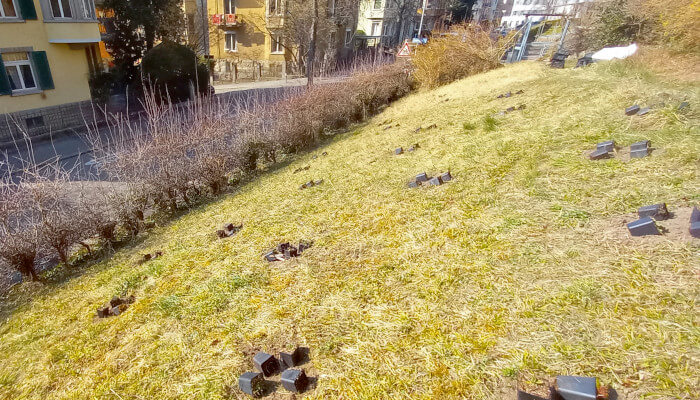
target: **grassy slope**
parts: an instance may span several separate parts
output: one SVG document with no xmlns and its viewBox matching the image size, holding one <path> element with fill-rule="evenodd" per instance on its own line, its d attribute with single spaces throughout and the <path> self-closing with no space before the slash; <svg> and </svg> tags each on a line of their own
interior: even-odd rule
<svg viewBox="0 0 700 400">
<path fill-rule="evenodd" d="M 668 84 L 647 71 L 620 62 L 577 70 L 549 70 L 531 63 L 512 66 L 405 98 L 354 132 L 338 135 L 326 146 L 245 186 L 237 193 L 188 213 L 143 241 L 55 289 L 37 289 L 35 299 L 18 308 L 0 328 L 0 398 L 216 399 L 225 396 L 224 385 L 235 384 L 237 375 L 251 368 L 251 351 L 277 351 L 296 343 L 308 345 L 319 384 L 309 398 L 502 398 L 510 395 L 517 379 L 530 389 L 559 373 L 596 375 L 629 398 L 698 397 L 698 240 L 629 239 L 619 220 L 609 228 L 607 222 L 644 204 L 665 201 L 673 208 L 700 202 L 698 163 L 700 148 L 696 113 L 678 117 L 671 107 L 688 98 L 696 109 L 700 99 L 697 83 Z M 644 160 L 589 162 L 581 152 L 610 137 L 625 145 L 645 138 L 664 151 Z M 261 252 L 282 240 L 314 239 L 316 245 L 299 259 L 272 265 L 262 260 Z M 126 288 L 139 299 L 124 315 L 106 320 L 92 320 L 96 307 Z M 406 189 L 408 178 L 422 171 L 437 172 L 450 169 L 457 180 L 439 188 Z M 624 117 L 623 108 L 636 101 L 647 104 L 665 101 L 668 108 L 641 119 Z M 485 130 L 484 116 L 522 102 L 528 109 L 503 116 L 494 131 Z M 245 222 L 243 231 L 228 240 L 213 240 L 213 230 L 226 221 Z M 163 258 L 135 267 L 138 252 L 164 250 Z M 393 147 L 420 142 L 421 150 L 397 157 L 390 154 Z M 326 179 L 323 186 L 301 191 L 296 187 L 310 177 Z M 526 93 L 509 99 L 495 100 L 496 94 L 523 88 Z M 292 174 L 296 167 L 312 165 L 308 173 Z M 439 126 L 416 133 L 415 127 Z M 311 159 L 325 149 L 330 155 Z"/>
</svg>

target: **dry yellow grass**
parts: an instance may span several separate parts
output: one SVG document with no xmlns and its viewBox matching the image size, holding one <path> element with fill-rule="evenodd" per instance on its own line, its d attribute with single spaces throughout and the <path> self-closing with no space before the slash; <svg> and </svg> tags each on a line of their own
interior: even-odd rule
<svg viewBox="0 0 700 400">
<path fill-rule="evenodd" d="M 551 70 L 530 62 L 507 67 L 405 98 L 354 131 L 335 136 L 327 145 L 267 174 L 219 200 L 197 208 L 67 282 L 46 287 L 27 285 L 19 288 L 10 300 L 15 305 L 0 326 L 0 399 L 220 399 L 239 374 L 252 368 L 250 353 L 255 350 L 276 351 L 298 344 L 309 345 L 318 387 L 306 394 L 307 398 L 360 399 L 511 399 L 516 384 L 535 389 L 556 374 L 591 374 L 617 389 L 622 398 L 698 398 L 700 332 L 697 306 L 699 291 L 698 239 L 629 238 L 616 218 L 642 205 L 665 201 L 672 210 L 700 203 L 698 109 L 698 82 L 673 84 L 623 61 L 576 70 Z M 625 144 L 648 138 L 659 151 L 649 158 L 625 162 L 617 159 L 590 163 L 582 152 L 609 138 Z M 315 239 L 314 247 L 295 260 L 270 265 L 261 258 L 262 252 L 282 240 Z M 120 317 L 94 321 L 95 308 L 122 291 L 136 294 L 137 302 Z M 440 188 L 407 189 L 408 178 L 422 171 L 434 173 L 450 169 L 456 180 Z M 625 117 L 622 109 L 634 102 L 649 104 L 663 102 L 667 105 L 642 119 Z M 243 230 L 230 239 L 214 240 L 214 230 L 227 221 L 244 223 Z M 163 249 L 164 256 L 154 261 L 135 266 L 139 253 Z M 395 157 L 391 149 L 419 142 L 419 151 Z M 523 103 L 528 108 L 491 119 L 494 112 Z M 303 191 L 296 188 L 310 178 L 326 180 L 323 185 Z M 495 100 L 497 94 L 522 89 L 526 92 L 508 99 Z M 674 109 L 683 99 L 692 104 L 683 114 Z M 303 165 L 312 165 L 307 172 L 292 174 Z M 245 397 L 234 389 L 232 398 Z"/>
</svg>

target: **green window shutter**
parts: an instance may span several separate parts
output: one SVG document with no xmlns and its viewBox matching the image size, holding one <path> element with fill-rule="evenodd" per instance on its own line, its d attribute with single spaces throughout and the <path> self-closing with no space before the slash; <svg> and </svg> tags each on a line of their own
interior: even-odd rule
<svg viewBox="0 0 700 400">
<path fill-rule="evenodd" d="M 54 84 L 51 73 L 46 53 L 45 51 L 35 51 L 30 53 L 31 59 L 37 79 L 40 89 L 47 90 L 54 89 Z"/>
<path fill-rule="evenodd" d="M 8 76 L 7 75 L 4 64 L 2 61 L 1 55 L 0 58 L 0 95 L 11 95 L 12 92 Z"/>
<path fill-rule="evenodd" d="M 19 13 L 23 20 L 37 20 L 37 15 L 36 10 L 34 4 L 34 0 L 17 0 L 16 3 L 19 8 Z"/>
</svg>

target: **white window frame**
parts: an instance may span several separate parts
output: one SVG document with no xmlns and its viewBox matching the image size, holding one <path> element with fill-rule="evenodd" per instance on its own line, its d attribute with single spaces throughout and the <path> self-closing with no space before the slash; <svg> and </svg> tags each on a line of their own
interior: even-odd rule
<svg viewBox="0 0 700 400">
<path fill-rule="evenodd" d="M 267 1 L 268 11 L 268 15 L 275 15 L 280 16 L 283 14 L 282 7 L 283 3 L 282 0 L 265 0 Z M 274 3 L 275 7 L 274 13 L 273 11 L 272 11 L 270 6 Z"/>
<path fill-rule="evenodd" d="M 90 20 L 95 20 L 96 18 L 95 0 L 81 0 L 82 4 L 82 12 L 85 19 Z"/>
<path fill-rule="evenodd" d="M 5 68 L 14 67 L 17 71 L 19 78 L 19 82 L 22 87 L 19 89 L 12 89 L 12 94 L 20 94 L 30 92 L 37 92 L 41 91 L 38 84 L 36 73 L 33 66 L 31 62 L 29 53 L 25 53 L 27 56 L 27 60 L 11 61 L 3 61 Z M 20 66 L 25 65 L 29 66 L 35 86 L 30 88 L 25 87 L 24 77 Z"/>
<path fill-rule="evenodd" d="M 237 46 L 237 33 L 233 31 L 225 31 L 224 33 L 224 37 L 225 45 L 224 47 L 226 52 L 236 52 L 238 51 Z M 234 48 L 232 49 L 229 48 L 229 44 L 228 37 L 233 34 L 234 41 L 233 39 Z"/>
<path fill-rule="evenodd" d="M 19 19 L 20 17 L 19 9 L 15 0 L 10 0 L 10 3 L 13 5 L 16 16 L 7 16 L 5 11 L 2 5 L 2 3 L 0 3 L 0 20 L 5 19 Z"/>
<path fill-rule="evenodd" d="M 345 47 L 349 46 L 352 42 L 353 35 L 352 34 L 352 29 L 348 28 L 346 28 L 344 40 Z M 350 40 L 347 39 L 349 38 Z M 351 35 L 348 35 L 349 34 Z"/>
<path fill-rule="evenodd" d="M 284 48 L 282 45 L 282 35 L 273 33 L 270 35 L 271 41 L 271 50 L 270 54 L 284 54 Z M 277 50 L 273 50 L 276 46 Z M 277 44 L 277 46 L 274 45 Z"/>
<path fill-rule="evenodd" d="M 375 36 L 381 36 L 382 30 L 381 32 L 382 26 L 382 25 L 381 21 L 371 21 L 370 30 L 370 36 L 374 37 Z M 375 26 L 377 27 L 376 32 L 375 30 Z"/>
<path fill-rule="evenodd" d="M 48 0 L 48 5 L 51 12 L 51 15 L 53 19 L 61 20 L 68 19 L 76 19 L 73 8 L 71 7 L 70 0 L 55 0 L 58 2 L 59 6 L 60 16 L 54 16 L 54 12 L 53 7 L 51 3 L 51 0 Z M 70 18 L 65 16 L 64 7 L 64 2 L 67 4 L 71 14 Z"/>
<path fill-rule="evenodd" d="M 223 6 L 224 14 L 236 14 L 236 0 L 223 0 Z M 227 4 L 228 4 L 230 12 L 226 12 Z"/>
<path fill-rule="evenodd" d="M 383 3 L 383 1 L 381 0 L 370 0 L 373 2 L 372 6 L 373 10 L 378 10 L 382 9 Z M 377 7 L 377 3 L 379 3 L 379 7 Z"/>
</svg>

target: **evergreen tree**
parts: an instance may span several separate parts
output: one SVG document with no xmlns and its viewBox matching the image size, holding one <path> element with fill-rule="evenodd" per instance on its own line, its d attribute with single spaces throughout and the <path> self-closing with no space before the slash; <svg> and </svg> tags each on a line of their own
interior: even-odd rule
<svg viewBox="0 0 700 400">
<path fill-rule="evenodd" d="M 143 56 L 158 41 L 170 40 L 178 42 L 182 40 L 185 28 L 184 17 L 180 0 L 105 0 L 104 7 L 113 11 L 114 15 L 111 22 L 112 33 L 106 43 L 110 50 L 118 70 L 122 75 L 125 82 L 133 82 L 137 77 L 137 70 L 135 65 Z"/>
</svg>

